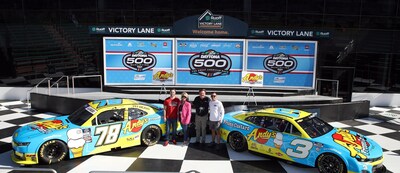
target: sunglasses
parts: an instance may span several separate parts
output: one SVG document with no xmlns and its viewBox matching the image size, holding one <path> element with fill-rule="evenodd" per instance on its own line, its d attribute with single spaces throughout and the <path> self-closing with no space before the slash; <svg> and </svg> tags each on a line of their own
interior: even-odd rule
<svg viewBox="0 0 400 173">
<path fill-rule="evenodd" d="M 218 95 L 211 95 L 211 97 L 216 97 Z"/>
</svg>

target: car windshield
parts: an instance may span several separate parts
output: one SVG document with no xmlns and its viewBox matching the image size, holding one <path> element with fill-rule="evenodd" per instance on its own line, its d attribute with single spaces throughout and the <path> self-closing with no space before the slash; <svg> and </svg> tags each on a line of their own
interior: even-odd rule
<svg viewBox="0 0 400 173">
<path fill-rule="evenodd" d="M 329 132 L 333 129 L 333 127 L 327 123 L 317 117 L 310 116 L 299 120 L 297 120 L 297 122 L 311 138 L 315 138 L 323 135 Z"/>
<path fill-rule="evenodd" d="M 96 112 L 93 108 L 86 104 L 78 109 L 68 116 L 68 118 L 72 123 L 80 126 L 84 123 Z"/>
</svg>

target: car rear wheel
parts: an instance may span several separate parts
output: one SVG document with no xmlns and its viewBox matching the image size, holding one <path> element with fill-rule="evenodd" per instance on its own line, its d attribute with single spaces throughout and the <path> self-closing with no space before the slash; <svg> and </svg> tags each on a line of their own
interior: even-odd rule
<svg viewBox="0 0 400 173">
<path fill-rule="evenodd" d="M 147 127 L 143 130 L 141 137 L 142 144 L 146 145 L 147 146 L 151 146 L 157 144 L 161 137 L 161 130 L 158 126 L 154 125 L 151 125 Z"/>
<path fill-rule="evenodd" d="M 324 173 L 343 173 L 347 172 L 346 169 L 346 167 L 344 163 L 340 158 L 335 155 L 331 154 L 322 154 L 318 159 L 318 168 L 319 172 Z"/>
<path fill-rule="evenodd" d="M 57 140 L 51 140 L 46 142 L 40 147 L 39 152 L 39 158 L 41 163 L 47 163 L 49 164 L 59 162 L 65 159 L 68 154 L 68 148 L 64 142 Z"/>
<path fill-rule="evenodd" d="M 231 148 L 235 151 L 241 152 L 247 150 L 247 141 L 245 137 L 239 132 L 233 132 L 229 135 L 228 140 L 229 144 Z"/>
</svg>

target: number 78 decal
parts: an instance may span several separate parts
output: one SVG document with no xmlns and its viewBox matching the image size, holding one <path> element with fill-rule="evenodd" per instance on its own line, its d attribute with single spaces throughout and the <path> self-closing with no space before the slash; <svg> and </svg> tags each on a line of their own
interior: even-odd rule
<svg viewBox="0 0 400 173">
<path fill-rule="evenodd" d="M 291 142 L 290 144 L 295 147 L 296 147 L 295 149 L 291 148 L 288 148 L 286 151 L 287 155 L 298 158 L 306 158 L 309 154 L 310 151 L 313 146 L 313 143 L 309 141 L 306 140 L 296 139 L 292 141 Z"/>
<path fill-rule="evenodd" d="M 100 136 L 96 144 L 96 146 L 106 145 L 116 143 L 117 139 L 118 140 L 122 124 L 120 123 L 118 124 L 113 124 L 115 125 L 96 127 L 94 135 L 96 136 L 100 135 Z"/>
</svg>

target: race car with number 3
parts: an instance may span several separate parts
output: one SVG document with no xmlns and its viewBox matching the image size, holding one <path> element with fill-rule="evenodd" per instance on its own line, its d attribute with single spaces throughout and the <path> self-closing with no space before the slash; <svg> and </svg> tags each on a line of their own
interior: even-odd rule
<svg viewBox="0 0 400 173">
<path fill-rule="evenodd" d="M 352 131 L 333 127 L 319 118 L 314 114 L 299 110 L 280 108 L 268 108 L 254 111 L 242 111 L 227 113 L 224 117 L 220 130 L 222 139 L 226 141 L 232 149 L 238 152 L 248 150 L 313 167 L 317 167 L 320 172 L 325 173 L 331 173 L 360 172 L 365 173 L 386 172 L 386 168 L 383 164 L 383 152 L 381 147 L 373 140 L 358 133 Z"/>
<path fill-rule="evenodd" d="M 45 163 L 49 164 L 61 161 L 66 158 L 75 158 L 88 155 L 110 151 L 112 149 L 125 148 L 135 146 L 142 144 L 149 146 L 156 144 L 165 133 L 165 123 L 163 118 L 163 106 L 160 104 L 149 104 L 128 99 L 109 99 L 103 100 L 93 101 L 83 106 L 71 114 L 66 116 L 60 116 L 33 122 L 20 128 L 15 131 L 12 137 L 12 142 L 13 152 L 11 155 L 13 161 L 22 165 Z"/>
</svg>

